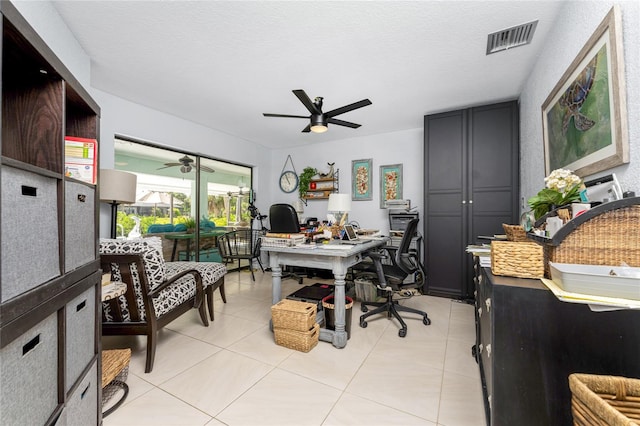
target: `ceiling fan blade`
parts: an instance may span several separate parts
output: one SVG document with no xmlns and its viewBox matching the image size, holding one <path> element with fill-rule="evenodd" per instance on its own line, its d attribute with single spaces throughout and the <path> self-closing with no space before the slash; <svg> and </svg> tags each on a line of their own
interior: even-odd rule
<svg viewBox="0 0 640 426">
<path fill-rule="evenodd" d="M 267 117 L 275 117 L 294 118 L 300 118 L 309 119 L 309 116 L 292 115 L 278 114 L 263 113 L 264 116 Z"/>
<path fill-rule="evenodd" d="M 358 128 L 362 126 L 359 124 L 354 123 L 337 119 L 333 118 L 329 118 L 327 121 L 332 124 L 348 127 L 353 128 Z"/>
<path fill-rule="evenodd" d="M 310 124 L 306 126 L 302 131 L 304 133 L 309 133 L 310 131 L 311 124 L 310 126 Z"/>
<path fill-rule="evenodd" d="M 316 106 L 310 99 L 307 95 L 304 90 L 293 90 L 293 92 L 309 111 L 312 114 L 320 114 L 321 112 Z"/>
<path fill-rule="evenodd" d="M 365 99 L 342 107 L 341 107 L 325 113 L 326 118 L 330 118 L 350 111 L 366 106 L 373 104 L 369 99 Z"/>
<path fill-rule="evenodd" d="M 164 163 L 164 167 L 161 167 L 156 170 L 158 170 L 167 168 L 171 167 L 180 166 L 183 164 L 181 163 Z"/>
<path fill-rule="evenodd" d="M 206 172 L 210 173 L 214 173 L 215 171 L 215 170 L 209 167 L 200 165 L 200 170 Z"/>
</svg>

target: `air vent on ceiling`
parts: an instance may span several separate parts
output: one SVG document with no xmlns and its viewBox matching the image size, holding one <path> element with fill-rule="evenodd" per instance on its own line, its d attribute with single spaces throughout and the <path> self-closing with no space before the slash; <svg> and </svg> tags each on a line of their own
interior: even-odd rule
<svg viewBox="0 0 640 426">
<path fill-rule="evenodd" d="M 488 35 L 486 55 L 494 53 L 530 43 L 536 28 L 538 21 L 535 21 L 520 25 L 493 33 Z"/>
</svg>

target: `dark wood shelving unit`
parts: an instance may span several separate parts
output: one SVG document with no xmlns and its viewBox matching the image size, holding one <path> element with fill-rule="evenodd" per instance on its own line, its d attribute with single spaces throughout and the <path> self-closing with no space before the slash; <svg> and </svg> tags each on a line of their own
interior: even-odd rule
<svg viewBox="0 0 640 426">
<path fill-rule="evenodd" d="M 100 277 L 97 247 L 99 200 L 97 185 L 65 177 L 65 135 L 99 140 L 99 107 L 63 64 L 10 2 L 3 0 L 0 4 L 2 20 L 2 60 L 0 158 L 0 185 L 2 196 L 0 203 L 2 260 L 0 271 L 0 379 L 2 385 L 0 404 L 0 424 L 101 424 L 100 338 Z"/>
</svg>

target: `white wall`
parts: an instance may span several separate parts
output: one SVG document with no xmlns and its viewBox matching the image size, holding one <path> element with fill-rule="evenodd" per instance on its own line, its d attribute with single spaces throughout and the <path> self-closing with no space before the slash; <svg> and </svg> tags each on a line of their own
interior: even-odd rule
<svg viewBox="0 0 640 426">
<path fill-rule="evenodd" d="M 328 162 L 335 162 L 340 171 L 340 192 L 351 192 L 351 160 L 373 158 L 373 201 L 354 201 L 350 218 L 363 226 L 388 230 L 387 211 L 379 208 L 379 165 L 403 163 L 403 197 L 411 200 L 423 218 L 423 128 L 365 137 L 360 137 L 296 148 L 270 151 L 256 144 L 142 106 L 91 88 L 89 84 L 90 60 L 49 2 L 12 2 L 55 53 L 92 95 L 101 107 L 100 158 L 102 167 L 113 167 L 113 135 L 117 133 L 173 147 L 177 146 L 217 158 L 254 166 L 254 187 L 257 193 L 257 206 L 265 215 L 273 202 L 295 203 L 296 194 L 284 194 L 278 189 L 277 182 L 287 155 L 291 154 L 298 172 L 308 165 L 326 171 Z M 536 193 L 543 185 L 544 172 L 541 105 L 571 62 L 611 7 L 613 1 L 566 2 L 562 14 L 545 44 L 545 48 L 524 87 L 520 98 L 521 136 L 521 197 L 525 200 Z M 637 44 L 640 39 L 640 8 L 635 0 L 618 2 L 622 12 L 630 151 L 631 163 L 602 173 L 615 172 L 625 189 L 635 190 L 640 195 L 640 55 Z M 326 214 L 326 201 L 308 201 L 304 216 L 323 218 Z M 101 235 L 108 235 L 109 211 L 105 205 L 101 213 Z"/>
<path fill-rule="evenodd" d="M 521 136 L 521 197 L 525 200 L 534 195 L 544 186 L 543 180 L 545 176 L 542 119 L 541 106 L 560 78 L 613 5 L 613 1 L 566 2 L 566 3 L 546 42 L 545 47 L 525 85 L 520 98 Z M 624 190 L 630 189 L 640 195 L 640 53 L 638 46 L 640 38 L 640 7 L 638 1 L 616 1 L 620 8 L 622 17 L 626 85 L 627 115 L 630 149 L 630 163 L 592 176 L 588 179 L 612 173 L 616 174 Z"/>
<path fill-rule="evenodd" d="M 403 164 L 403 198 L 411 200 L 411 205 L 416 207 L 423 219 L 423 128 L 363 137 L 359 137 L 284 150 L 273 150 L 272 155 L 272 167 L 270 181 L 274 187 L 272 199 L 274 203 L 283 202 L 295 204 L 298 193 L 284 194 L 277 186 L 279 177 L 287 157 L 290 153 L 297 173 L 301 173 L 306 166 L 314 167 L 321 172 L 328 172 L 328 163 L 335 162 L 335 168 L 340 169 L 339 192 L 351 194 L 351 161 L 372 158 L 372 168 L 373 199 L 369 201 L 352 201 L 352 210 L 349 215 L 349 220 L 358 222 L 361 227 L 379 229 L 386 234 L 389 230 L 388 219 L 388 211 L 380 208 L 380 165 Z M 326 217 L 327 200 L 309 200 L 302 216 L 315 217 L 322 219 Z M 261 206 L 263 215 L 269 211 Z"/>
<path fill-rule="evenodd" d="M 59 16 L 50 2 L 19 2 L 12 2 L 33 28 L 91 95 L 101 108 L 99 155 L 101 168 L 114 168 L 114 134 L 124 135 L 170 147 L 178 147 L 191 152 L 199 153 L 218 159 L 254 166 L 254 188 L 266 206 L 268 202 L 274 182 L 261 176 L 270 175 L 271 163 L 270 151 L 261 146 L 229 135 L 128 101 L 90 87 L 90 60 Z M 110 208 L 105 204 L 100 207 L 100 236 L 109 236 Z"/>
</svg>

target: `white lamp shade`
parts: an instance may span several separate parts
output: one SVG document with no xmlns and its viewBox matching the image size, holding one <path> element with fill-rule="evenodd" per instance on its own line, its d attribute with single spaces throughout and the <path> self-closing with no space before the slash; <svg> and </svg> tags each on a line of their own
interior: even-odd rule
<svg viewBox="0 0 640 426">
<path fill-rule="evenodd" d="M 327 211 L 331 212 L 349 212 L 351 209 L 351 198 L 349 194 L 333 193 L 329 195 Z"/>
<path fill-rule="evenodd" d="M 136 194 L 137 176 L 131 173 L 112 169 L 100 169 L 100 175 L 99 188 L 101 201 L 117 203 L 118 204 L 130 204 L 136 202 Z"/>
</svg>

